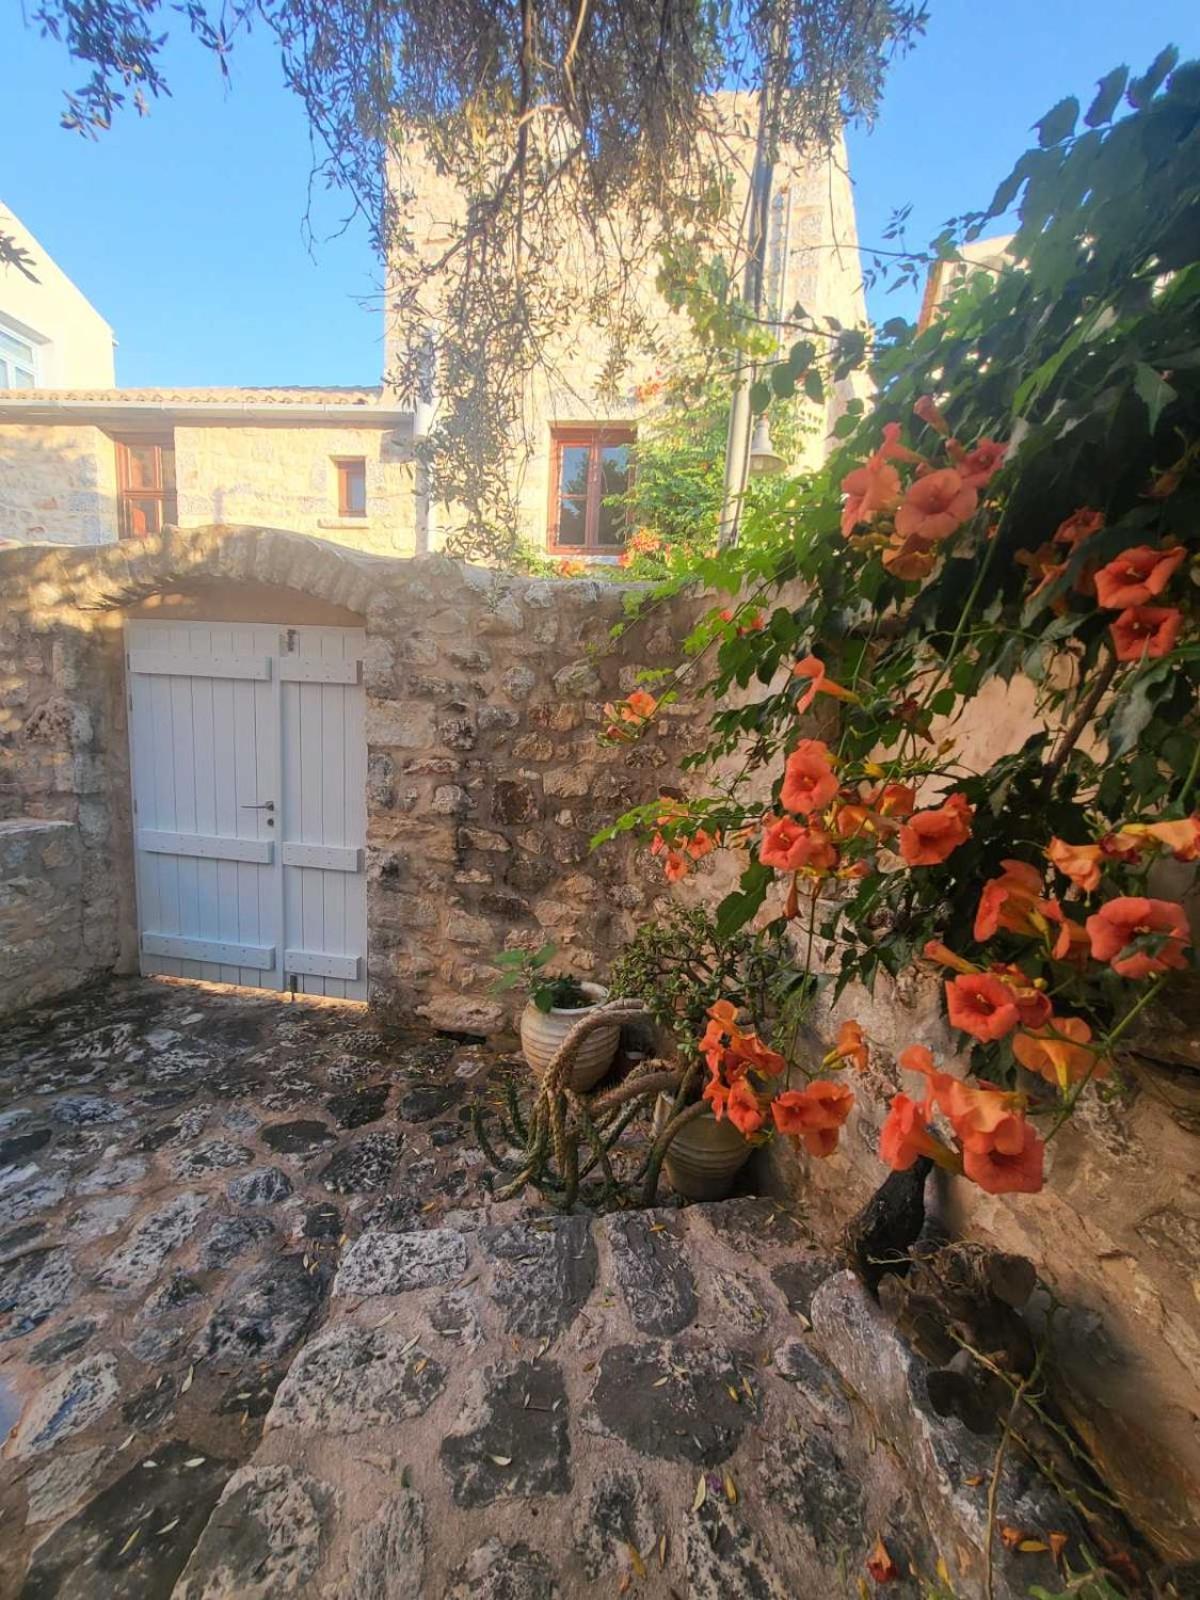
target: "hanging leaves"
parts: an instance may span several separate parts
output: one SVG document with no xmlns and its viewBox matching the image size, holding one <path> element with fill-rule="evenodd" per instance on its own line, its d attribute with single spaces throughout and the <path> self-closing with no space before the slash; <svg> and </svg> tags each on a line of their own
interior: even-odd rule
<svg viewBox="0 0 1200 1600">
<path fill-rule="evenodd" d="M 1112 70 L 1099 81 L 1096 95 L 1085 116 L 1085 122 L 1089 128 L 1096 128 L 1110 121 L 1120 103 L 1129 75 L 1127 67 L 1122 66 Z"/>
<path fill-rule="evenodd" d="M 1074 131 L 1080 109 L 1079 101 L 1072 96 L 1064 99 L 1055 106 L 1034 126 L 1038 134 L 1039 144 L 1043 149 L 1059 144 L 1069 137 Z"/>
</svg>

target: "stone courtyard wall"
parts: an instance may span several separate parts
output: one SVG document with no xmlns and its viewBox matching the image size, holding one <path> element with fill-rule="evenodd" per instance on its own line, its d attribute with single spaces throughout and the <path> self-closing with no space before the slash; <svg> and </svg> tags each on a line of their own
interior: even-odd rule
<svg viewBox="0 0 1200 1600">
<path fill-rule="evenodd" d="M 0 1015 L 76 988 L 84 978 L 81 903 L 81 848 L 78 827 L 68 822 L 20 818 L 0 822 Z"/>
<path fill-rule="evenodd" d="M 597 742 L 603 702 L 633 688 L 638 668 L 670 660 L 677 634 L 669 619 L 639 623 L 613 652 L 609 633 L 623 615 L 628 586 L 512 579 L 437 557 L 395 561 L 273 529 L 212 528 L 91 550 L 23 547 L 0 552 L 0 814 L 76 822 L 83 846 L 80 889 L 84 971 L 135 970 L 137 949 L 121 621 L 126 610 L 151 615 L 156 598 L 187 601 L 189 615 L 214 620 L 314 620 L 313 606 L 366 628 L 369 972 L 373 999 L 451 1029 L 485 1034 L 499 1029 L 512 1011 L 492 997 L 490 956 L 505 948 L 557 943 L 562 964 L 579 975 L 601 975 L 653 896 L 649 876 L 635 869 L 631 842 L 591 853 L 588 840 L 613 815 L 675 779 L 682 716 L 667 716 L 652 738 L 631 747 L 602 748 Z"/>
<path fill-rule="evenodd" d="M 511 1016 L 490 992 L 494 952 L 554 940 L 570 969 L 603 977 L 615 952 L 664 893 L 660 871 L 628 843 L 590 852 L 590 835 L 622 809 L 680 781 L 679 758 L 696 743 L 687 713 L 676 709 L 640 744 L 604 749 L 596 743 L 603 701 L 633 688 L 639 667 L 669 663 L 690 619 L 680 609 L 652 613 L 610 648 L 627 590 L 619 586 L 510 579 L 435 557 L 399 562 L 272 530 L 212 528 L 98 550 L 25 548 L 0 552 L 0 816 L 14 820 L 0 908 L 0 1008 L 29 998 L 50 971 L 72 983 L 94 972 L 136 969 L 121 622 L 124 611 L 183 596 L 192 615 L 249 621 L 275 597 L 260 620 L 363 622 L 366 628 L 370 973 L 374 999 L 449 1030 L 489 1034 Z M 1052 1145 L 1046 1190 L 1036 1196 L 992 1197 L 958 1182 L 939 1201 L 952 1230 L 1030 1256 L 1063 1305 L 1052 1324 L 1070 1412 L 1112 1481 L 1165 1557 L 1200 1561 L 1200 1161 L 1200 1026 L 1186 994 L 1179 1010 L 1154 1016 L 1123 1059 L 1120 1092 L 1092 1097 Z M 761 1162 L 760 1182 L 791 1199 L 826 1240 L 882 1180 L 877 1136 L 889 1096 L 901 1082 L 894 1058 L 907 1043 L 925 1042 L 947 1062 L 955 1059 L 933 981 L 914 973 L 870 996 L 848 991 L 834 1015 L 815 1018 L 811 1048 L 818 1055 L 840 1016 L 857 1015 L 873 1044 L 873 1062 L 837 1155 L 807 1163 L 778 1141 Z M 683 891 L 717 898 L 731 864 L 706 860 Z M 14 941 L 13 909 L 25 895 L 29 932 Z M 31 834 L 28 818 L 69 825 Z M 78 921 L 67 913 L 77 884 Z"/>
</svg>

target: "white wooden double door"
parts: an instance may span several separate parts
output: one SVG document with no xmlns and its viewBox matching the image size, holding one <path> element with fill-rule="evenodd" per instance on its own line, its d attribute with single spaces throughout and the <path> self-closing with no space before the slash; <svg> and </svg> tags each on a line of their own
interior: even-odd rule
<svg viewBox="0 0 1200 1600">
<path fill-rule="evenodd" d="M 125 625 L 141 972 L 352 999 L 367 998 L 365 865 L 366 803 L 365 697 L 362 685 L 363 629 L 131 620 Z"/>
</svg>

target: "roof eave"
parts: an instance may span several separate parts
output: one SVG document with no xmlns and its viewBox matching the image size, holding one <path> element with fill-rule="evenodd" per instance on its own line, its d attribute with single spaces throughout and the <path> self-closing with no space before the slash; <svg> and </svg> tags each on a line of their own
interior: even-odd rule
<svg viewBox="0 0 1200 1600">
<path fill-rule="evenodd" d="M 390 428 L 412 427 L 412 410 L 371 405 L 220 402 L 185 404 L 144 401 L 25 401 L 7 398 L 0 401 L 0 421 L 50 424 L 85 423 L 108 426 L 133 423 L 171 425 L 179 423 L 297 423 Z"/>
</svg>

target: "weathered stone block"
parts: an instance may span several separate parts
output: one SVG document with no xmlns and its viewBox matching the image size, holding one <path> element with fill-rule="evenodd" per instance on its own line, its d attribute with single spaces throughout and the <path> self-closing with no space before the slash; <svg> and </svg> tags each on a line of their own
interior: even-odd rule
<svg viewBox="0 0 1200 1600">
<path fill-rule="evenodd" d="M 459 785 L 439 785 L 435 789 L 429 810 L 435 814 L 455 816 L 464 815 L 470 810 L 472 803 L 470 794 Z"/>
<path fill-rule="evenodd" d="M 508 708 L 487 704 L 479 706 L 477 713 L 477 726 L 481 734 L 512 731 L 518 728 L 521 722 L 520 714 Z"/>
<path fill-rule="evenodd" d="M 579 727 L 582 721 L 582 714 L 578 708 L 569 704 L 557 701 L 540 702 L 529 707 L 527 713 L 527 720 L 532 727 L 560 733 L 569 732 Z"/>
<path fill-rule="evenodd" d="M 571 1486 L 569 1418 L 562 1370 L 551 1361 L 521 1362 L 508 1371 L 489 1369 L 478 1375 L 458 1422 L 442 1443 L 439 1458 L 450 1480 L 455 1504 L 466 1508 L 479 1507 L 502 1499 L 567 1493 Z"/>
<path fill-rule="evenodd" d="M 446 1384 L 446 1369 L 402 1331 L 394 1327 L 370 1329 L 335 1323 L 302 1349 L 277 1392 L 267 1423 L 268 1429 L 283 1427 L 348 1435 L 369 1428 L 392 1425 L 424 1414 Z"/>
<path fill-rule="evenodd" d="M 477 947 L 490 945 L 494 940 L 492 925 L 484 918 L 473 916 L 460 910 L 450 912 L 447 921 L 446 931 L 447 937 L 454 943 Z"/>
<path fill-rule="evenodd" d="M 535 784 L 521 779 L 499 779 L 494 784 L 492 796 L 492 820 L 502 824 L 521 824 L 537 820 L 541 814 L 541 798 Z"/>
<path fill-rule="evenodd" d="M 481 1231 L 482 1246 L 494 1262 L 492 1295 L 504 1312 L 506 1325 L 511 1331 L 529 1337 L 546 1337 L 570 1325 L 590 1295 L 596 1277 L 597 1255 L 589 1217 L 556 1218 L 550 1228 L 521 1223 Z"/>
<path fill-rule="evenodd" d="M 461 849 L 473 849 L 496 853 L 511 853 L 512 847 L 510 842 L 504 835 L 485 829 L 465 826 L 458 829 L 458 842 Z"/>
<path fill-rule="evenodd" d="M 554 675 L 552 681 L 556 692 L 564 696 L 579 699 L 587 698 L 599 694 L 601 687 L 601 679 L 591 659 L 584 658 L 560 669 Z"/>
<path fill-rule="evenodd" d="M 545 762 L 554 758 L 555 748 L 553 741 L 544 735 L 536 734 L 527 734 L 516 740 L 513 746 L 513 753 L 516 759 L 523 761 Z"/>
<path fill-rule="evenodd" d="M 449 1033 L 488 1037 L 499 1031 L 505 1020 L 505 1009 L 496 1002 L 462 995 L 432 996 L 417 1008 L 417 1013 L 434 1027 Z"/>
<path fill-rule="evenodd" d="M 545 792 L 549 795 L 565 798 L 580 798 L 590 794 L 596 775 L 585 765 L 580 765 L 549 771 L 543 777 Z"/>
<path fill-rule="evenodd" d="M 465 1273 L 468 1257 L 465 1240 L 461 1234 L 451 1229 L 430 1229 L 418 1233 L 394 1234 L 373 1232 L 364 1234 L 346 1250 L 334 1284 L 333 1294 L 357 1296 L 390 1295 L 455 1281 Z"/>
<path fill-rule="evenodd" d="M 423 749 L 437 742 L 437 732 L 433 706 L 424 702 L 379 701 L 368 699 L 366 715 L 366 736 L 369 745 L 410 750 Z"/>
</svg>

